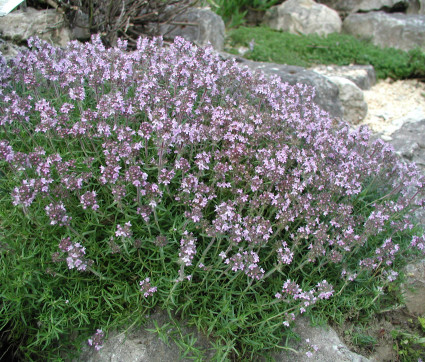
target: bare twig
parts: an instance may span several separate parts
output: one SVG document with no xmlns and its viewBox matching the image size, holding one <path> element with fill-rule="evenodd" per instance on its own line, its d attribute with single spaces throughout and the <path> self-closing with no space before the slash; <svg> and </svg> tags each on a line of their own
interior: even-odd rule
<svg viewBox="0 0 425 362">
<path fill-rule="evenodd" d="M 76 9 L 87 15 L 89 19 L 89 27 L 82 24 L 78 24 L 79 27 L 88 27 L 91 33 L 100 33 L 106 45 L 112 46 L 116 44 L 116 40 L 120 35 L 128 40 L 132 39 L 135 41 L 138 36 L 144 35 L 150 37 L 160 35 L 161 27 L 166 24 L 172 25 L 166 30 L 171 31 L 177 26 L 195 26 L 199 24 L 194 23 L 175 21 L 176 17 L 185 12 L 189 8 L 197 3 L 197 0 L 118 0 L 91 0 L 87 1 L 75 0 L 45 0 L 52 2 L 52 6 L 58 9 L 61 8 L 65 11 L 65 17 L 71 25 L 77 20 Z M 132 47 L 136 42 L 129 42 Z"/>
</svg>

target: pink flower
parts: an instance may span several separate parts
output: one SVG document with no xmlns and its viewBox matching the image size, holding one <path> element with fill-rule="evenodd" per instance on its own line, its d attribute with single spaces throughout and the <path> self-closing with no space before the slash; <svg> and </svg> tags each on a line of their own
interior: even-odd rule
<svg viewBox="0 0 425 362">
<path fill-rule="evenodd" d="M 146 278 L 139 283 L 141 287 L 140 291 L 144 294 L 144 297 L 152 296 L 157 290 L 157 287 L 153 287 L 150 282 L 150 278 Z"/>
<path fill-rule="evenodd" d="M 101 329 L 97 329 L 96 333 L 90 338 L 88 340 L 88 344 L 93 347 L 98 351 L 102 348 L 103 348 L 104 333 Z"/>
</svg>

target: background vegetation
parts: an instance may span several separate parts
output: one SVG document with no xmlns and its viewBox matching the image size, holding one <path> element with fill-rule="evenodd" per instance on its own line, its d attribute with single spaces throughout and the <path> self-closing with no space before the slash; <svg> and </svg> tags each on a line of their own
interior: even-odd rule
<svg viewBox="0 0 425 362">
<path fill-rule="evenodd" d="M 407 52 L 392 48 L 380 48 L 367 41 L 357 39 L 351 35 L 343 34 L 331 34 L 327 37 L 321 37 L 317 35 L 297 35 L 274 30 L 264 27 L 247 27 L 241 26 L 236 29 L 230 30 L 228 34 L 229 40 L 228 44 L 231 52 L 237 54 L 237 48 L 241 46 L 250 49 L 243 56 L 252 60 L 308 67 L 323 64 L 348 65 L 352 64 L 373 65 L 378 79 L 384 79 L 388 77 L 395 79 L 419 78 L 425 79 L 425 53 L 419 49 L 412 50 Z"/>
</svg>

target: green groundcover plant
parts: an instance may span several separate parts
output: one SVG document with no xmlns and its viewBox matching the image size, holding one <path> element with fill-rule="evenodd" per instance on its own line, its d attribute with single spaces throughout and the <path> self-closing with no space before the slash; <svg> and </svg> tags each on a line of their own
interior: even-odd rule
<svg viewBox="0 0 425 362">
<path fill-rule="evenodd" d="M 425 239 L 414 225 L 413 213 L 424 206 L 424 179 L 414 164 L 404 164 L 382 140 L 372 142 L 367 128 L 350 131 L 348 125 L 338 123 L 313 103 L 314 89 L 301 84 L 293 86 L 222 60 L 211 48 L 198 48 L 178 37 L 168 48 L 160 39 L 138 39 L 137 50 L 128 53 L 124 40 L 107 50 L 97 36 L 88 44 L 72 42 L 63 50 L 35 38 L 28 43 L 31 49 L 18 55 L 9 65 L 0 60 L 0 159 L 1 323 L 26 359 L 57 359 L 86 343 L 99 350 L 109 330 L 142 323 L 155 306 L 173 312 L 212 337 L 218 360 L 253 358 L 255 353 L 289 348 L 282 341 L 291 334 L 291 327 L 297 315 L 306 314 L 341 321 L 343 315 L 376 308 L 389 283 L 394 283 L 404 261 L 415 249 L 423 253 Z M 309 345 L 308 356 L 318 347 Z"/>
<path fill-rule="evenodd" d="M 425 53 L 419 48 L 406 52 L 395 48 L 382 48 L 374 45 L 369 41 L 358 39 L 351 35 L 334 33 L 324 37 L 315 34 L 299 35 L 278 31 L 265 27 L 241 27 L 229 31 L 229 43 L 234 48 L 242 45 L 251 49 L 243 56 L 256 61 L 262 61 L 307 67 L 319 64 L 334 64 L 338 65 L 361 64 L 373 65 L 378 79 L 383 79 L 390 77 L 394 79 L 425 78 Z"/>
</svg>

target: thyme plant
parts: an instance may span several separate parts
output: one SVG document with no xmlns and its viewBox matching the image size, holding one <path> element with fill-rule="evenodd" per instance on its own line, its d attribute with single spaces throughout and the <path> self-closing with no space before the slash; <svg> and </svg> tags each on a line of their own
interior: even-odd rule
<svg viewBox="0 0 425 362">
<path fill-rule="evenodd" d="M 60 357 L 85 342 L 98 350 L 110 330 L 141 324 L 155 306 L 175 313 L 214 338 L 217 360 L 252 357 L 257 353 L 287 347 L 282 342 L 297 316 L 304 313 L 336 319 L 352 310 L 373 310 L 389 283 L 394 283 L 403 261 L 414 248 L 424 251 L 424 237 L 414 225 L 413 213 L 424 205 L 424 179 L 414 164 L 402 164 L 389 145 L 380 140 L 372 142 L 367 128 L 350 131 L 348 125 L 338 123 L 313 103 L 314 89 L 302 84 L 291 86 L 221 59 L 210 47 L 200 49 L 178 37 L 168 48 L 158 39 L 139 38 L 136 51 L 126 51 L 126 42 L 119 40 L 115 48 L 106 49 L 96 35 L 90 43 L 71 42 L 64 50 L 37 39 L 30 39 L 30 49 L 17 56 L 9 65 L 0 60 L 0 137 L 1 307 L 0 321 L 27 359 Z"/>
</svg>

